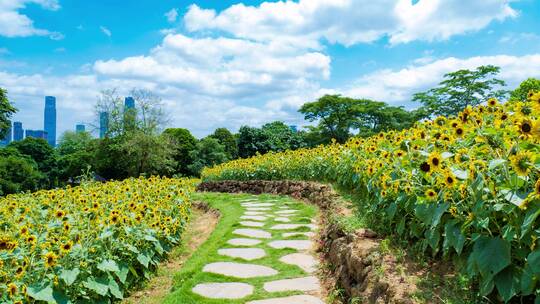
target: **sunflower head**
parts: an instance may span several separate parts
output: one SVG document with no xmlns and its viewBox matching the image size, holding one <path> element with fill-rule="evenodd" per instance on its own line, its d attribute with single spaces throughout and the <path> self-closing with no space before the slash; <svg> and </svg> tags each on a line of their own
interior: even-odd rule
<svg viewBox="0 0 540 304">
<path fill-rule="evenodd" d="M 526 152 L 519 152 L 512 156 L 510 156 L 510 159 L 511 165 L 514 170 L 517 174 L 521 176 L 527 176 L 530 170 L 530 165 L 534 160 L 534 154 L 529 151 L 524 151 Z"/>
<path fill-rule="evenodd" d="M 429 155 L 428 159 L 428 163 L 433 169 L 437 169 L 441 167 L 442 163 L 442 156 L 437 152 L 433 152 Z"/>
<path fill-rule="evenodd" d="M 445 185 L 448 187 L 453 187 L 455 186 L 457 182 L 456 178 L 452 172 L 450 171 L 446 171 L 443 177 Z"/>
<path fill-rule="evenodd" d="M 53 267 L 56 265 L 57 261 L 57 256 L 53 252 L 49 252 L 45 254 L 43 258 L 44 258 L 45 266 L 48 268 Z"/>
<path fill-rule="evenodd" d="M 488 106 L 493 107 L 494 107 L 498 104 L 498 100 L 495 98 L 489 98 L 487 102 Z"/>
<path fill-rule="evenodd" d="M 14 297 L 18 292 L 18 286 L 14 283 L 9 283 L 7 286 L 8 295 L 11 297 Z"/>
<path fill-rule="evenodd" d="M 437 192 L 434 192 L 436 191 L 432 189 L 428 189 L 427 191 L 426 189 L 425 196 L 430 200 L 435 200 L 435 199 L 437 196 Z"/>
</svg>

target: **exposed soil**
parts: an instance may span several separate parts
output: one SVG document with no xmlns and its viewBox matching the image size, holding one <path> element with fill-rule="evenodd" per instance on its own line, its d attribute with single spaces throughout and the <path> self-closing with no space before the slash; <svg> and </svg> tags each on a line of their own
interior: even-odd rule
<svg viewBox="0 0 540 304">
<path fill-rule="evenodd" d="M 219 213 L 211 209 L 206 204 L 195 202 L 191 220 L 185 231 L 185 237 L 180 247 L 171 252 L 169 259 L 158 267 L 158 273 L 147 284 L 144 289 L 133 293 L 127 298 L 122 301 L 122 303 L 128 304 L 155 304 L 162 303 L 165 296 L 169 294 L 172 286 L 174 274 L 180 270 L 184 264 L 198 248 L 201 245 L 206 241 L 218 223 L 219 217 Z"/>
</svg>

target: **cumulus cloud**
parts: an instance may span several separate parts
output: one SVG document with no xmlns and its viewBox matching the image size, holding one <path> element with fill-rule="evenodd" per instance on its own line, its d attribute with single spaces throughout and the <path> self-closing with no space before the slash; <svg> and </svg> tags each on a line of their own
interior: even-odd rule
<svg viewBox="0 0 540 304">
<path fill-rule="evenodd" d="M 166 13 L 165 12 L 165 16 L 168 22 L 172 23 L 176 22 L 178 15 L 178 10 L 175 8 L 172 9 Z"/>
<path fill-rule="evenodd" d="M 170 34 L 165 37 L 162 44 L 151 50 L 150 55 L 130 57 L 120 60 L 97 61 L 94 65 L 94 70 L 101 75 L 112 77 L 124 77 L 134 79 L 152 80 L 171 85 L 190 91 L 194 94 L 225 98 L 235 98 L 246 99 L 281 91 L 287 91 L 292 87 L 301 87 L 313 80 L 317 81 L 327 79 L 330 73 L 330 58 L 322 53 L 304 51 L 277 43 L 252 42 L 247 40 L 227 38 L 191 38 L 181 34 Z"/>
<path fill-rule="evenodd" d="M 480 56 L 463 59 L 452 57 L 436 60 L 426 64 L 412 65 L 398 70 L 386 69 L 380 70 L 363 76 L 357 79 L 350 85 L 339 90 L 349 96 L 369 98 L 385 101 L 398 105 L 413 106 L 409 102 L 413 94 L 436 86 L 442 79 L 444 74 L 461 69 L 473 69 L 479 66 L 491 64 L 501 67 L 501 73 L 498 77 L 506 81 L 510 88 L 515 87 L 522 81 L 529 77 L 540 77 L 540 54 L 531 54 L 533 55 L 517 56 L 500 55 L 496 56 Z"/>
<path fill-rule="evenodd" d="M 420 0 L 415 4 L 410 0 L 337 0 L 333 1 L 319 0 L 301 0 L 297 2 L 292 1 L 264 2 L 258 6 L 247 6 L 241 3 L 232 6 L 218 13 L 212 9 L 204 9 L 194 4 L 190 6 L 184 18 L 184 22 L 188 31 L 217 30 L 227 32 L 239 37 L 263 41 L 280 39 L 292 43 L 299 43 L 312 47 L 320 47 L 321 40 L 348 45 L 373 42 L 387 36 L 392 44 L 404 43 L 416 40 L 445 40 L 455 35 L 481 30 L 494 21 L 515 17 L 517 13 L 506 0 Z"/>
<path fill-rule="evenodd" d="M 20 12 L 21 9 L 25 8 L 27 4 L 32 3 L 37 4 L 43 8 L 49 10 L 59 10 L 60 6 L 57 0 L 0 0 L 0 36 L 11 37 L 45 36 L 49 36 L 51 39 L 58 40 L 63 39 L 63 34 L 45 29 L 36 28 L 32 19 Z"/>
</svg>

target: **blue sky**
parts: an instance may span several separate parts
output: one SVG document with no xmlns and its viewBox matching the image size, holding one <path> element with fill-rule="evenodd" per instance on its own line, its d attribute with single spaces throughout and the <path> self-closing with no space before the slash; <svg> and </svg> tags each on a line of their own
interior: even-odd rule
<svg viewBox="0 0 540 304">
<path fill-rule="evenodd" d="M 134 1 L 0 0 L 0 87 L 5 87 L 19 110 L 14 119 L 22 121 L 26 128 L 41 129 L 44 95 L 57 95 L 59 132 L 73 129 L 77 122 L 95 122 L 93 106 L 101 89 L 116 88 L 124 95 L 133 87 L 150 89 L 162 97 L 170 117 L 170 126 L 190 128 L 197 136 L 204 136 L 222 125 L 236 131 L 242 124 L 257 125 L 274 120 L 283 120 L 290 124 L 304 125 L 296 111 L 302 103 L 313 100 L 326 93 L 339 93 L 355 97 L 370 98 L 408 107 L 415 106 L 409 102 L 411 94 L 436 85 L 445 73 L 461 68 L 473 68 L 484 63 L 502 66 L 501 76 L 511 87 L 528 77 L 540 77 L 540 2 L 532 0 L 513 1 L 495 0 L 380 0 L 304 0 L 283 2 L 271 1 Z"/>
</svg>

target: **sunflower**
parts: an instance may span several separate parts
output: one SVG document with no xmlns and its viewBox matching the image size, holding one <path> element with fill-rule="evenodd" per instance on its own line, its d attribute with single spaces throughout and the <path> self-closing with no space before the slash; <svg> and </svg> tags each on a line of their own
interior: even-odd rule
<svg viewBox="0 0 540 304">
<path fill-rule="evenodd" d="M 57 256 L 53 252 L 49 252 L 44 255 L 45 266 L 48 268 L 53 267 L 56 265 L 57 261 Z"/>
<path fill-rule="evenodd" d="M 11 297 L 14 297 L 18 292 L 18 287 L 17 285 L 13 283 L 9 283 L 7 286 L 8 295 Z"/>
<path fill-rule="evenodd" d="M 26 238 L 26 242 L 32 245 L 35 245 L 37 240 L 37 239 L 35 235 L 30 235 Z"/>
<path fill-rule="evenodd" d="M 465 130 L 463 126 L 461 125 L 457 125 L 454 130 L 454 133 L 456 137 L 461 137 L 465 134 Z"/>
<path fill-rule="evenodd" d="M 436 169 L 440 168 L 440 167 L 442 163 L 442 159 L 441 155 L 437 152 L 433 152 L 429 155 L 428 159 L 428 163 L 432 168 L 436 170 Z"/>
<path fill-rule="evenodd" d="M 540 120 L 538 120 L 533 123 L 531 134 L 533 138 L 537 141 L 540 141 Z"/>
<path fill-rule="evenodd" d="M 444 183 L 445 183 L 447 187 L 453 187 L 456 185 L 457 181 L 454 175 L 451 171 L 446 171 L 444 175 Z"/>
<path fill-rule="evenodd" d="M 540 199 L 540 179 L 538 179 L 534 186 L 534 189 L 533 194 L 535 197 L 539 197 Z"/>
<path fill-rule="evenodd" d="M 58 219 L 62 219 L 64 218 L 66 214 L 65 211 L 61 210 L 57 210 L 55 213 L 55 217 Z"/>
<path fill-rule="evenodd" d="M 530 99 L 531 104 L 532 102 L 532 106 L 536 111 L 540 111 L 540 92 L 537 93 L 532 95 Z"/>
<path fill-rule="evenodd" d="M 25 271 L 24 267 L 21 266 L 17 267 L 17 268 L 15 272 L 15 276 L 20 278 L 24 273 Z"/>
<path fill-rule="evenodd" d="M 69 253 L 71 250 L 73 246 L 73 242 L 71 241 L 69 241 L 61 245 L 61 249 L 63 253 Z"/>
<path fill-rule="evenodd" d="M 437 197 L 437 193 L 432 189 L 429 189 L 425 191 L 425 195 L 429 200 L 433 200 Z"/>
<path fill-rule="evenodd" d="M 533 126 L 533 122 L 529 119 L 528 118 L 524 118 L 520 121 L 518 121 L 516 125 L 520 134 L 527 137 L 532 135 Z"/>
<path fill-rule="evenodd" d="M 495 98 L 489 98 L 487 102 L 488 106 L 493 107 L 494 107 L 498 104 L 498 100 Z"/>
<path fill-rule="evenodd" d="M 534 154 L 529 151 L 524 151 L 526 152 L 520 152 L 515 155 L 511 156 L 510 155 L 510 160 L 512 167 L 517 174 L 521 176 L 527 176 L 530 170 L 530 165 L 534 160 Z"/>
</svg>

